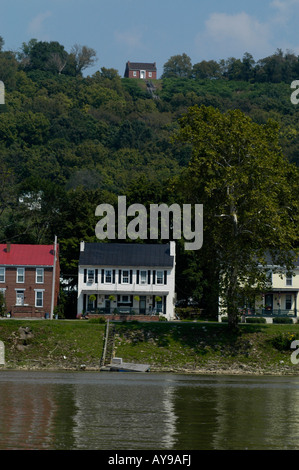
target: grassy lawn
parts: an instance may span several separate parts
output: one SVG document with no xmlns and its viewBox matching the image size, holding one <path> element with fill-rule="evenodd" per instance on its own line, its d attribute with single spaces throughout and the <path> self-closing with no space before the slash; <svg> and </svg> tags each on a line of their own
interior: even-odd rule
<svg viewBox="0 0 299 470">
<path fill-rule="evenodd" d="M 115 322 L 116 333 L 115 340 L 115 356 L 122 357 L 124 361 L 144 363 L 150 364 L 152 370 L 217 372 L 234 370 L 240 373 L 285 373 L 298 374 L 299 366 L 291 363 L 291 356 L 294 351 L 290 346 L 292 341 L 299 338 L 299 325 L 241 324 L 236 332 L 231 332 L 226 324 L 213 322 Z M 4 341 L 6 368 L 26 368 L 79 369 L 83 363 L 88 368 L 98 368 L 103 348 L 103 341 L 106 324 L 91 321 L 43 320 L 0 320 L 0 340 Z"/>
<path fill-rule="evenodd" d="M 136 323 L 121 324 L 117 325 L 116 348 L 115 355 L 125 358 L 130 361 L 136 361 L 149 363 L 154 367 L 170 368 L 174 370 L 184 369 L 193 370 L 200 368 L 206 368 L 210 370 L 225 369 L 236 367 L 242 369 L 250 368 L 263 369 L 268 373 L 280 371 L 297 373 L 298 366 L 291 363 L 291 355 L 294 350 L 290 348 L 292 340 L 299 339 L 299 325 L 279 325 L 241 324 L 237 332 L 231 333 L 226 324 L 216 323 L 185 322 L 175 323 L 140 324 Z"/>
<path fill-rule="evenodd" d="M 98 366 L 102 353 L 105 324 L 93 324 L 87 321 L 33 320 L 2 320 L 0 323 L 0 340 L 4 341 L 5 349 L 5 359 L 8 365 L 15 367 L 25 366 L 52 367 L 56 365 L 60 367 L 75 367 L 84 364 L 91 366 Z M 26 329 L 29 331 L 28 335 L 19 329 Z"/>
</svg>

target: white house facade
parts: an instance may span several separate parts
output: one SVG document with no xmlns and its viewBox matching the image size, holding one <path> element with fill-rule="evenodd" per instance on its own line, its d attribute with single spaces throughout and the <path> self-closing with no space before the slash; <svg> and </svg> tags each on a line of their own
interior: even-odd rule
<svg viewBox="0 0 299 470">
<path fill-rule="evenodd" d="M 294 270 L 290 273 L 278 266 L 274 266 L 268 259 L 268 264 L 264 267 L 267 271 L 269 286 L 265 292 L 257 293 L 252 300 L 244 299 L 243 305 L 240 305 L 240 313 L 248 317 L 260 316 L 266 318 L 267 323 L 272 323 L 274 317 L 287 317 L 292 318 L 294 322 L 297 321 L 298 316 L 299 288 L 299 258 L 295 265 Z M 226 311 L 219 309 L 219 320 L 226 315 Z"/>
<path fill-rule="evenodd" d="M 174 319 L 175 297 L 175 241 L 167 244 L 103 243 L 86 243 L 84 241 L 80 243 L 80 252 L 78 272 L 78 315 L 86 312 L 107 315 L 160 315 L 169 320 Z"/>
</svg>

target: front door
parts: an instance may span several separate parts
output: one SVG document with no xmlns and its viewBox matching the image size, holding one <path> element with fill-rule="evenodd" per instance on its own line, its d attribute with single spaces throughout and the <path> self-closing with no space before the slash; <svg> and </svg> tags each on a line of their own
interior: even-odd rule
<svg viewBox="0 0 299 470">
<path fill-rule="evenodd" d="M 16 294 L 16 305 L 21 306 L 25 305 L 24 304 L 24 292 L 22 291 L 17 291 Z"/>
<path fill-rule="evenodd" d="M 144 296 L 140 296 L 139 307 L 139 313 L 143 315 L 146 313 L 146 297 Z"/>
<path fill-rule="evenodd" d="M 273 294 L 266 294 L 265 297 L 265 307 L 266 311 L 272 311 L 273 309 Z"/>
<path fill-rule="evenodd" d="M 110 301 L 111 300 L 107 299 L 105 301 L 105 312 L 106 314 L 110 314 L 110 305 L 111 307 Z"/>
<path fill-rule="evenodd" d="M 145 74 L 145 70 L 141 70 L 140 73 L 140 77 L 141 79 L 145 79 L 146 75 Z"/>
</svg>

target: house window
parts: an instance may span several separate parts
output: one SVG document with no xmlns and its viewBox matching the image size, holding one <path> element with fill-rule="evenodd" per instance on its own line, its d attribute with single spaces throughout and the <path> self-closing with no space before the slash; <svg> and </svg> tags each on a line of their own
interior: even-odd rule
<svg viewBox="0 0 299 470">
<path fill-rule="evenodd" d="M 87 272 L 87 282 L 89 283 L 93 283 L 94 281 L 94 274 L 95 274 L 93 269 L 88 269 Z"/>
<path fill-rule="evenodd" d="M 129 303 L 130 301 L 130 299 L 128 295 L 122 295 L 121 299 L 123 303 Z"/>
<path fill-rule="evenodd" d="M 0 269 L 0 282 L 5 282 L 5 269 L 6 268 L 2 267 Z"/>
<path fill-rule="evenodd" d="M 112 281 L 112 271 L 110 270 L 105 270 L 105 282 L 107 283 L 111 283 Z"/>
<path fill-rule="evenodd" d="M 285 301 L 285 309 L 287 310 L 291 310 L 292 308 L 292 296 L 288 294 L 287 296 L 286 294 Z"/>
<path fill-rule="evenodd" d="M 152 78 L 152 72 L 148 72 L 149 79 L 150 78 Z"/>
<path fill-rule="evenodd" d="M 5 293 L 6 289 L 4 288 L 0 288 L 0 307 L 5 307 Z"/>
<path fill-rule="evenodd" d="M 133 76 L 136 77 L 137 76 L 137 72 L 135 71 L 133 71 Z"/>
<path fill-rule="evenodd" d="M 270 283 L 268 284 L 272 284 L 272 271 L 267 271 L 267 281 Z"/>
<path fill-rule="evenodd" d="M 163 271 L 157 271 L 157 284 L 163 284 Z"/>
<path fill-rule="evenodd" d="M 146 284 L 147 276 L 147 271 L 140 271 L 140 283 L 142 284 Z"/>
<path fill-rule="evenodd" d="M 44 283 L 44 269 L 42 268 L 36 268 L 36 283 Z"/>
<path fill-rule="evenodd" d="M 35 291 L 35 307 L 43 307 L 43 291 Z"/>
<path fill-rule="evenodd" d="M 126 284 L 129 283 L 129 271 L 127 270 L 123 270 L 122 273 L 122 283 Z"/>
<path fill-rule="evenodd" d="M 286 274 L 286 286 L 292 286 L 292 274 L 288 274 L 290 273 Z"/>
<path fill-rule="evenodd" d="M 17 283 L 24 283 L 25 281 L 25 268 L 17 268 Z"/>
</svg>

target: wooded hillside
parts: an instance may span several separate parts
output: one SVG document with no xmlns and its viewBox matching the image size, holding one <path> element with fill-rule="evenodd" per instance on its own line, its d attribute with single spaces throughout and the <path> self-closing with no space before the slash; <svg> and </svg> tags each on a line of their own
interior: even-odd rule
<svg viewBox="0 0 299 470">
<path fill-rule="evenodd" d="M 103 203 L 117 203 L 117 195 L 126 195 L 128 203 L 169 203 L 175 201 L 172 182 L 188 164 L 191 156 L 191 146 L 179 146 L 170 139 L 179 127 L 178 120 L 193 105 L 213 106 L 223 112 L 237 108 L 262 125 L 272 118 L 280 125 L 280 142 L 283 152 L 289 161 L 299 166 L 299 107 L 291 103 L 290 80 L 299 79 L 298 58 L 276 53 L 273 60 L 277 73 L 270 73 L 270 57 L 258 66 L 251 63 L 251 74 L 236 73 L 237 67 L 245 61 L 230 60 L 214 73 L 204 75 L 204 63 L 194 65 L 191 73 L 184 77 L 165 71 L 163 78 L 154 82 L 155 93 L 150 93 L 144 81 L 121 78 L 116 70 L 102 67 L 91 76 L 84 77 L 82 72 L 93 63 L 95 52 L 86 46 L 74 46 L 70 54 L 57 42 L 45 43 L 34 40 L 22 45 L 19 53 L 5 50 L 3 39 L 0 43 L 0 79 L 5 83 L 5 104 L 0 107 L 0 241 L 16 243 L 52 243 L 56 234 L 60 245 L 61 272 L 66 277 L 71 276 L 76 281 L 79 240 L 96 241 L 94 230 L 97 221 L 94 214 L 96 205 Z M 177 279 L 179 299 L 190 296 L 201 297 L 202 288 L 198 288 L 202 275 L 193 258 L 194 254 L 181 252 L 179 247 Z M 289 74 L 278 73 L 278 62 L 286 68 L 290 61 Z"/>
</svg>

